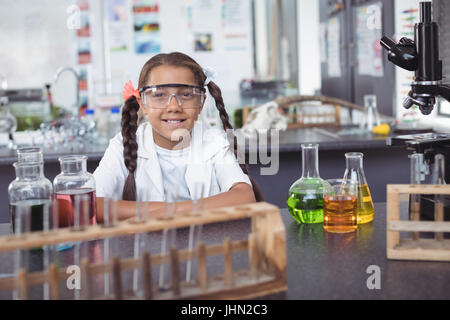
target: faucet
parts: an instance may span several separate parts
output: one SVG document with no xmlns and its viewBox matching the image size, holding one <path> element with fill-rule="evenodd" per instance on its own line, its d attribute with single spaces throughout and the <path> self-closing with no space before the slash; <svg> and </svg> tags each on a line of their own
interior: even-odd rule
<svg viewBox="0 0 450 320">
<path fill-rule="evenodd" d="M 77 92 L 76 99 L 76 115 L 79 116 L 80 114 L 80 104 L 79 106 L 80 100 L 80 90 L 79 86 L 80 76 L 75 70 L 74 68 L 65 66 L 67 67 L 60 67 L 57 71 L 54 77 L 54 84 L 56 84 L 61 74 L 66 71 L 69 71 L 75 76 L 76 80 L 76 88 Z"/>
</svg>

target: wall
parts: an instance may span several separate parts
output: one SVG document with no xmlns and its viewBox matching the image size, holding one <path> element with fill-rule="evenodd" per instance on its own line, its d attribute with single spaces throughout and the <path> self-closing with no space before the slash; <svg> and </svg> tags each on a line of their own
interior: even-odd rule
<svg viewBox="0 0 450 320">
<path fill-rule="evenodd" d="M 1 0 L 0 5 L 0 72 L 7 77 L 9 89 L 26 88 L 43 88 L 45 83 L 51 83 L 58 67 L 72 64 L 74 57 L 71 48 L 72 34 L 66 25 L 67 13 L 66 15 L 67 1 L 51 0 L 30 1 L 24 0 Z M 54 91 L 55 103 L 69 104 L 75 102 L 75 79 L 69 75 L 64 75 Z"/>
<path fill-rule="evenodd" d="M 303 0 L 297 0 L 298 30 L 299 58 L 299 71 L 298 75 L 299 89 L 301 95 L 313 95 L 316 91 L 320 91 L 321 86 L 320 51 L 319 38 L 320 40 L 319 1 Z"/>
</svg>

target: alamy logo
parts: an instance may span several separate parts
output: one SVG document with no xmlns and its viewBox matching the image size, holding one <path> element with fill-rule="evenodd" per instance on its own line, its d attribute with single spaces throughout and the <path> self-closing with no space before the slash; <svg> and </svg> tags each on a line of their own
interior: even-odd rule
<svg viewBox="0 0 450 320">
<path fill-rule="evenodd" d="M 80 8 L 76 5 L 70 5 L 66 10 L 66 11 L 69 15 L 69 16 L 66 21 L 67 28 L 72 30 L 75 29 L 80 29 L 81 25 L 80 12 Z"/>
<path fill-rule="evenodd" d="M 81 288 L 81 274 L 80 267 L 76 265 L 71 265 L 67 267 L 66 272 L 68 274 L 70 274 L 66 282 L 67 288 L 70 290 L 75 290 L 73 289 L 80 290 Z"/>
<path fill-rule="evenodd" d="M 367 279 L 366 283 L 367 287 L 370 291 L 375 289 L 380 290 L 381 288 L 381 270 L 379 266 L 375 265 L 371 265 L 366 269 L 366 273 L 371 275 Z"/>
<path fill-rule="evenodd" d="M 226 129 L 224 135 L 232 147 L 234 144 L 234 139 L 236 139 L 237 146 L 236 155 L 239 164 L 251 164 L 249 165 L 259 164 L 263 166 L 260 169 L 260 174 L 264 176 L 275 175 L 279 172 L 279 130 L 261 130 L 256 132 L 250 137 L 244 135 L 240 130 Z M 175 149 L 181 149 L 180 146 L 191 143 L 191 133 L 185 129 L 177 129 L 172 132 L 171 137 L 171 141 L 177 141 L 178 143 Z M 202 133 L 204 137 L 214 137 L 217 133 L 218 130 L 214 128 L 207 128 L 206 132 Z M 234 158 L 224 157 L 216 162 L 222 164 L 230 164 L 234 162 Z M 248 152 L 248 162 L 246 163 L 246 152 Z M 200 143 L 204 143 L 204 141 L 200 139 Z"/>
</svg>

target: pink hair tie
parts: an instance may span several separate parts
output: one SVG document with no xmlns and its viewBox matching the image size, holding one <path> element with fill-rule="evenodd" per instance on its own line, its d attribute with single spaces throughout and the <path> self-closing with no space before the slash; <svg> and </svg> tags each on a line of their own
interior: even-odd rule
<svg viewBox="0 0 450 320">
<path fill-rule="evenodd" d="M 123 100 L 126 101 L 133 96 L 135 96 L 137 99 L 139 96 L 139 90 L 135 89 L 134 88 L 130 79 L 124 86 L 124 90 L 122 93 Z"/>
</svg>

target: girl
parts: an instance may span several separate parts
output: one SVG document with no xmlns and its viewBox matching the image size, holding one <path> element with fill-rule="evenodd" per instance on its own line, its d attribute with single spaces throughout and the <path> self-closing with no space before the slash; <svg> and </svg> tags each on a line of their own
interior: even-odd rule
<svg viewBox="0 0 450 320">
<path fill-rule="evenodd" d="M 193 207 L 192 199 L 204 196 L 203 205 L 205 209 L 249 203 L 264 200 L 258 186 L 248 177 L 247 165 L 238 163 L 236 156 L 236 137 L 232 150 L 222 130 L 214 129 L 205 130 L 201 123 L 196 122 L 205 102 L 207 87 L 219 111 L 223 129 L 232 129 L 223 101 L 219 87 L 207 77 L 202 68 L 192 59 L 183 53 L 174 52 L 154 56 L 145 64 L 140 74 L 138 89 L 133 89 L 130 82 L 125 86 L 124 99 L 126 99 L 122 112 L 121 132 L 112 139 L 98 167 L 95 171 L 98 221 L 103 221 L 103 198 L 116 199 L 122 195 L 118 203 L 119 220 L 136 216 L 136 200 L 150 203 L 149 208 L 154 216 L 162 215 L 167 195 L 172 193 L 178 195 L 177 212 L 187 212 Z M 138 126 L 142 115 L 149 121 Z M 203 194 L 196 188 L 199 184 L 203 185 Z"/>
</svg>

